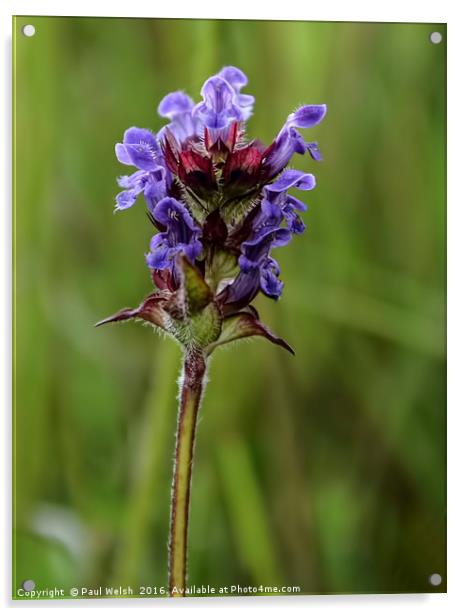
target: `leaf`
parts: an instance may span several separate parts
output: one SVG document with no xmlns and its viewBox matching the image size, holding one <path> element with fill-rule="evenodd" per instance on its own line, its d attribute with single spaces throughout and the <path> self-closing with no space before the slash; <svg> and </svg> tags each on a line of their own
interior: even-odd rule
<svg viewBox="0 0 466 616">
<path fill-rule="evenodd" d="M 226 344 L 244 338 L 254 336 L 260 336 L 264 337 L 271 342 L 278 345 L 287 350 L 294 355 L 294 351 L 286 341 L 276 335 L 259 320 L 254 311 L 244 311 L 230 316 L 224 319 L 221 333 L 218 339 L 206 347 L 207 354 L 212 353 L 214 349 L 221 345 Z"/>
</svg>

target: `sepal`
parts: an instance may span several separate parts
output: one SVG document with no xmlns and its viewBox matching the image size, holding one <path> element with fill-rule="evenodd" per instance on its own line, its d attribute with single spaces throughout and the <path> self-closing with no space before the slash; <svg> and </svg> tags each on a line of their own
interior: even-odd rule
<svg viewBox="0 0 466 616">
<path fill-rule="evenodd" d="M 96 328 L 105 324 L 133 319 L 140 319 L 149 322 L 162 329 L 166 330 L 166 315 L 164 306 L 168 299 L 167 292 L 156 292 L 146 297 L 140 305 L 136 309 L 129 308 L 125 308 L 110 316 L 96 323 Z"/>
<path fill-rule="evenodd" d="M 207 355 L 211 354 L 217 347 L 234 341 L 253 336 L 261 336 L 273 343 L 285 349 L 294 355 L 292 347 L 283 339 L 277 336 L 259 320 L 259 317 L 256 311 L 250 307 L 243 311 L 227 317 L 223 320 L 221 332 L 217 340 L 210 344 L 206 349 Z"/>
<path fill-rule="evenodd" d="M 213 299 L 213 294 L 210 288 L 205 281 L 197 267 L 191 264 L 183 255 L 178 254 L 176 263 L 177 271 L 180 281 L 180 285 L 179 292 L 183 295 L 184 309 L 185 315 L 196 315 L 206 307 Z"/>
<path fill-rule="evenodd" d="M 151 323 L 176 339 L 183 347 L 203 349 L 216 340 L 220 335 L 222 324 L 221 310 L 213 300 L 213 293 L 202 277 L 197 267 L 193 265 L 182 255 L 178 255 L 176 262 L 176 272 L 179 283 L 178 289 L 173 292 L 167 289 L 157 291 L 148 296 L 136 309 L 126 308 L 99 322 L 96 326 L 132 319 L 140 319 Z"/>
</svg>

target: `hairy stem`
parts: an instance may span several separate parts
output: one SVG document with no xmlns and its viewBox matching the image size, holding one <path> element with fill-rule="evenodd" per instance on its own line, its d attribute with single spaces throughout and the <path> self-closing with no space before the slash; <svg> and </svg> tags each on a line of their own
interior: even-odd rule
<svg viewBox="0 0 466 616">
<path fill-rule="evenodd" d="M 178 415 L 174 471 L 172 489 L 169 547 L 169 587 L 171 596 L 185 596 L 187 574 L 187 544 L 192 467 L 197 419 L 204 383 L 204 379 L 206 372 L 206 361 L 203 353 L 197 350 L 186 350 L 184 358 L 184 362 L 180 385 L 181 391 Z"/>
</svg>

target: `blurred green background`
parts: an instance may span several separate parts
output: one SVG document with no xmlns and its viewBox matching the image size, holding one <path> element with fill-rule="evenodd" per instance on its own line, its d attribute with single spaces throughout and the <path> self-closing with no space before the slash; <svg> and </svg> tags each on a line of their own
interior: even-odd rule
<svg viewBox="0 0 466 616">
<path fill-rule="evenodd" d="M 15 141 L 15 240 L 14 593 L 24 579 L 33 579 L 38 587 L 125 584 L 152 586 L 166 584 L 168 519 L 176 414 L 176 379 L 181 357 L 177 346 L 135 323 L 94 330 L 93 323 L 122 307 L 135 306 L 152 288 L 144 257 L 152 232 L 142 201 L 126 213 L 112 214 L 117 176 L 127 171 L 115 160 L 113 147 L 130 125 L 159 128 L 156 106 L 165 93 L 181 88 L 197 99 L 203 81 L 226 64 L 238 65 L 251 79 L 245 91 L 256 96 L 256 111 L 248 126 L 248 134 L 270 143 L 292 109 L 303 103 L 327 103 L 326 121 L 306 135 L 320 142 L 324 163 L 296 156 L 292 165 L 316 173 L 318 187 L 308 195 L 307 232 L 278 253 L 286 284 L 279 303 L 262 298 L 255 302 L 265 322 L 295 347 L 295 358 L 257 338 L 214 356 L 199 427 L 193 483 L 189 551 L 189 583 L 199 585 L 299 585 L 302 593 L 409 592 L 446 591 L 445 582 L 433 589 L 427 580 L 434 571 L 445 577 L 445 44 L 431 45 L 428 34 L 434 29 L 446 35 L 444 25 L 19 17 L 14 21 Z M 27 22 L 36 25 L 36 36 L 26 39 L 19 30 Z"/>
</svg>

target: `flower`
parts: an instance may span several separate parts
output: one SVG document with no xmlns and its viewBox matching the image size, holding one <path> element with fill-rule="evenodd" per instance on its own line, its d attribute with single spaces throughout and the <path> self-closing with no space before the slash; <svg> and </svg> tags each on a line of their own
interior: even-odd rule
<svg viewBox="0 0 466 616">
<path fill-rule="evenodd" d="M 161 129 L 157 136 L 159 140 L 163 139 L 164 133 L 168 128 L 174 134 L 179 141 L 183 141 L 197 133 L 197 120 L 192 113 L 194 103 L 191 98 L 181 91 L 176 91 L 165 96 L 160 103 L 158 107 L 158 112 L 161 117 L 165 117 L 171 120 L 169 124 Z"/>
<path fill-rule="evenodd" d="M 317 142 L 307 142 L 299 131 L 317 126 L 326 115 L 326 105 L 304 105 L 289 115 L 273 142 L 267 147 L 258 140 L 247 140 L 245 131 L 247 121 L 253 113 L 254 96 L 242 92 L 248 82 L 246 75 L 235 66 L 227 66 L 205 81 L 198 104 L 181 89 L 166 95 L 158 106 L 158 114 L 169 121 L 155 134 L 149 130 L 135 127 L 128 129 L 115 149 L 119 162 L 137 168 L 131 175 L 119 177 L 118 183 L 124 190 L 116 196 L 116 210 L 129 209 L 141 194 L 144 198 L 150 219 L 157 231 L 151 240 L 146 258 L 156 289 L 138 309 L 121 311 L 105 322 L 139 317 L 167 330 L 185 345 L 194 339 L 207 348 L 247 335 L 262 335 L 280 344 L 259 320 L 251 304 L 259 292 L 275 300 L 281 296 L 284 284 L 280 277 L 280 267 L 272 251 L 289 243 L 293 236 L 304 233 L 305 225 L 300 215 L 308 207 L 289 190 L 313 190 L 316 184 L 314 175 L 287 167 L 293 155 L 309 153 L 314 161 L 322 160 Z M 217 337 L 213 339 L 199 332 L 200 313 L 205 315 Z"/>
<path fill-rule="evenodd" d="M 166 197 L 158 202 L 153 211 L 153 218 L 164 230 L 153 236 L 150 246 L 150 252 L 146 257 L 148 266 L 156 270 L 164 270 L 172 267 L 177 254 L 184 254 L 192 264 L 199 255 L 203 248 L 199 238 L 201 231 L 200 227 L 196 224 L 186 208 L 182 203 L 171 197 Z"/>
<path fill-rule="evenodd" d="M 303 138 L 297 129 L 300 128 L 310 128 L 320 123 L 326 114 L 326 105 L 307 105 L 299 108 L 296 112 L 289 115 L 287 121 L 266 153 L 264 157 L 264 164 L 272 176 L 283 170 L 295 153 L 304 154 L 307 150 L 315 160 L 320 160 L 321 157 L 316 142 L 307 143 Z"/>
<path fill-rule="evenodd" d="M 150 211 L 154 208 L 157 201 L 166 196 L 167 172 L 159 142 L 150 130 L 133 127 L 124 132 L 123 143 L 116 143 L 115 150 L 118 161 L 126 165 L 131 165 L 140 169 L 129 176 L 123 176 L 119 178 L 118 182 L 121 187 L 126 189 L 118 194 L 116 198 L 116 210 L 128 209 L 134 204 L 139 194 L 143 193 Z"/>
<path fill-rule="evenodd" d="M 262 201 L 262 211 L 266 221 L 269 220 L 281 222 L 284 219 L 289 230 L 295 234 L 300 234 L 304 232 L 305 226 L 299 215 L 296 214 L 296 210 L 303 212 L 307 210 L 307 206 L 294 196 L 289 195 L 287 191 L 291 188 L 303 190 L 310 190 L 314 188 L 316 184 L 314 175 L 295 170 L 290 169 L 283 172 L 278 180 L 264 188 L 265 195 Z"/>
</svg>

